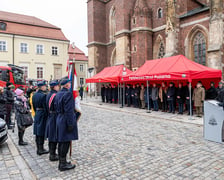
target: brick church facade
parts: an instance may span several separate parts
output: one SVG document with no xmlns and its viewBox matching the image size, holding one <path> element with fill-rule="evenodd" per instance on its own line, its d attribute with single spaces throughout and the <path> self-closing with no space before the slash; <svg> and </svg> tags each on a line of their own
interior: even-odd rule
<svg viewBox="0 0 224 180">
<path fill-rule="evenodd" d="M 223 56 L 223 19 L 224 15 L 223 6 L 223 0 L 88 0 L 88 42 L 89 68 L 94 68 L 96 74 L 107 66 L 111 66 L 123 64 L 132 70 L 135 70 L 144 64 L 145 60 L 156 59 L 181 54 L 194 61 L 210 67 L 223 70 L 223 65 L 224 61 Z"/>
</svg>

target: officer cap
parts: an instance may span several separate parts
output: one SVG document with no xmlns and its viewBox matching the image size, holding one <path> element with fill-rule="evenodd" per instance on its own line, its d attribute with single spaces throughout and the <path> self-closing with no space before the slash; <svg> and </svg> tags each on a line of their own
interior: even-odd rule
<svg viewBox="0 0 224 180">
<path fill-rule="evenodd" d="M 53 80 L 48 84 L 52 87 L 59 85 L 59 84 L 58 80 Z"/>
<path fill-rule="evenodd" d="M 66 84 L 70 81 L 68 77 L 65 77 L 61 79 L 60 84 L 61 86 L 62 84 L 62 86 Z"/>
<path fill-rule="evenodd" d="M 44 81 L 39 81 L 37 84 L 38 87 L 45 86 L 46 86 L 46 82 Z"/>
</svg>

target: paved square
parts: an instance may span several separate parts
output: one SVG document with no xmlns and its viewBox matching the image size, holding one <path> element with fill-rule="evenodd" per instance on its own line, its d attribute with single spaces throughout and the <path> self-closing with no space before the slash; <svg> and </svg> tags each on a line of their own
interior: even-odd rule
<svg viewBox="0 0 224 180">
<path fill-rule="evenodd" d="M 223 145 L 203 140 L 203 128 L 201 125 L 177 122 L 157 118 L 153 118 L 129 113 L 105 109 L 103 106 L 97 107 L 82 105 L 83 115 L 79 123 L 79 141 L 73 142 L 73 152 L 72 159 L 77 161 L 77 165 L 76 169 L 65 172 L 59 172 L 57 169 L 57 162 L 49 162 L 48 155 L 37 156 L 32 133 L 32 128 L 28 129 L 25 134 L 25 139 L 29 142 L 29 146 L 20 147 L 16 145 L 24 159 L 38 179 L 50 179 L 54 178 L 71 179 L 123 179 L 213 179 L 224 179 L 224 156 Z M 17 133 L 9 133 L 16 144 L 17 142 Z M 9 166 L 14 162 L 7 162 Z"/>
</svg>

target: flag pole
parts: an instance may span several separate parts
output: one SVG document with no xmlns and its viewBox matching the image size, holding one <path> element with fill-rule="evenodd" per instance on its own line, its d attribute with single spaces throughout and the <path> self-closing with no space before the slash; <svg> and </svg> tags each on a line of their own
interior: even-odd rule
<svg viewBox="0 0 224 180">
<path fill-rule="evenodd" d="M 71 80 L 71 89 L 70 90 L 72 93 L 73 95 L 74 83 L 74 79 L 73 81 L 74 77 L 74 72 L 75 62 L 75 58 L 72 59 L 72 64 L 70 65 L 72 65 L 71 69 L 72 67 Z M 69 152 L 70 158 L 71 163 L 72 161 L 72 141 L 70 141 L 70 154 Z M 75 109 L 74 110 L 75 112 Z"/>
</svg>

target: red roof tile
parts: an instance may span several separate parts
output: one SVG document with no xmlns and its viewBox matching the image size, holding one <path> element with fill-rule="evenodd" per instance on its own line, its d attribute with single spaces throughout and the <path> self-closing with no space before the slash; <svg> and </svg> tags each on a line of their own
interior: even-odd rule
<svg viewBox="0 0 224 180">
<path fill-rule="evenodd" d="M 19 23 L 27 24 L 37 26 L 41 26 L 45 27 L 56 28 L 61 29 L 51 24 L 40 19 L 33 16 L 31 16 L 19 14 L 8 12 L 0 11 L 0 21 L 16 22 Z"/>
<path fill-rule="evenodd" d="M 1 11 L 0 12 L 0 21 L 4 22 L 7 24 L 6 31 L 0 30 L 0 33 L 10 34 L 26 36 L 43 38 L 52 39 L 58 40 L 69 41 L 65 36 L 61 30 L 61 29 L 37 18 L 29 16 L 15 14 L 13 13 L 9 13 Z M 6 16 L 7 14 L 11 16 L 7 18 Z M 2 13 L 4 15 L 1 17 Z M 33 19 L 35 21 L 32 21 L 32 17 Z M 14 21 L 13 19 L 14 17 Z"/>
<path fill-rule="evenodd" d="M 69 59 L 74 59 L 75 57 L 75 60 L 82 61 L 88 61 L 88 57 L 84 55 L 86 54 L 85 53 L 75 46 L 75 47 L 74 49 L 72 44 L 70 44 L 68 52 L 69 56 Z"/>
</svg>

